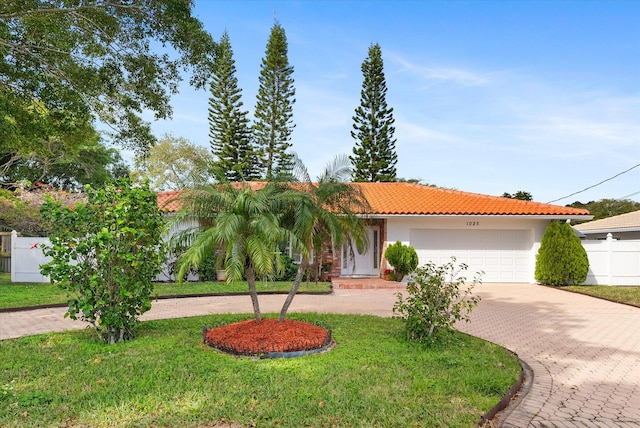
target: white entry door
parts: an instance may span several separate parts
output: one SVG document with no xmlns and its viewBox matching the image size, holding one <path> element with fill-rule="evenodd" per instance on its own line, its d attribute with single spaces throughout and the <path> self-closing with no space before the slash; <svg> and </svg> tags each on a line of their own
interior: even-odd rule
<svg viewBox="0 0 640 428">
<path fill-rule="evenodd" d="M 368 228 L 369 240 L 369 247 L 360 253 L 353 243 L 350 249 L 348 245 L 344 246 L 342 250 L 342 266 L 341 275 L 346 276 L 361 276 L 365 277 L 374 276 L 379 276 L 380 250 L 380 230 L 379 226 L 371 226 Z"/>
</svg>

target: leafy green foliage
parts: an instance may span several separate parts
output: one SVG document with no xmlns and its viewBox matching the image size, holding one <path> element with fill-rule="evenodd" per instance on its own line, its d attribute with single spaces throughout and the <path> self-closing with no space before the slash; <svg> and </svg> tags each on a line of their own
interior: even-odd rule
<svg viewBox="0 0 640 428">
<path fill-rule="evenodd" d="M 106 147 L 101 143 L 99 134 L 94 128 L 89 115 L 82 116 L 65 111 L 47 109 L 42 102 L 33 102 L 24 107 L 31 114 L 22 116 L 12 116 L 18 106 L 1 106 L 4 95 L 0 90 L 0 111 L 6 112 L 0 118 L 0 129 L 4 128 L 3 143 L 0 149 L 0 183 L 4 182 L 6 186 L 17 182 L 43 183 L 57 188 L 69 190 L 80 190 L 84 184 L 98 186 L 115 178 L 126 176 L 127 168 L 116 149 Z M 7 127 L 7 122 L 14 125 Z"/>
<path fill-rule="evenodd" d="M 137 317 L 151 308 L 152 281 L 161 270 L 163 255 L 162 241 L 163 219 L 158 209 L 155 193 L 151 192 L 147 186 L 131 186 L 129 180 L 121 180 L 96 191 L 87 185 L 88 204 L 79 203 L 72 207 L 63 206 L 58 202 L 50 200 L 42 206 L 43 217 L 51 226 L 50 244 L 44 248 L 45 255 L 52 257 L 52 261 L 41 266 L 41 272 L 69 293 L 69 308 L 66 315 L 73 319 L 82 319 L 92 324 L 102 340 L 110 344 L 133 338 L 134 329 L 138 322 Z"/>
<path fill-rule="evenodd" d="M 155 141 L 148 123 L 142 120 L 141 113 L 146 110 L 151 111 L 156 119 L 171 117 L 169 94 L 176 92 L 184 70 L 192 70 L 190 84 L 202 89 L 209 79 L 216 44 L 199 21 L 191 15 L 192 0 L 135 0 L 69 1 L 57 2 L 37 0 L 0 2 L 0 100 L 7 99 L 12 108 L 9 122 L 19 129 L 32 114 L 29 108 L 33 100 L 41 101 L 48 109 L 67 112 L 84 117 L 89 114 L 112 128 L 118 143 L 145 152 Z M 152 42 L 175 50 L 159 51 L 151 48 Z"/>
<path fill-rule="evenodd" d="M 377 182 L 385 182 L 396 181 L 396 170 L 397 156 L 395 148 L 396 141 L 393 137 L 395 130 L 394 126 L 393 109 L 387 106 L 386 97 L 387 90 L 381 49 L 377 43 L 369 47 L 368 56 L 362 65 L 363 80 L 360 105 L 356 108 L 351 136 L 356 142 L 351 159 L 354 167 L 354 181 Z"/>
<path fill-rule="evenodd" d="M 136 156 L 134 169 L 131 173 L 132 180 L 139 182 L 149 180 L 150 186 L 153 190 L 160 191 L 180 190 L 191 186 L 196 176 L 200 175 L 209 163 L 213 160 L 208 150 L 194 144 L 182 137 L 176 137 L 170 134 L 165 134 L 155 146 L 151 148 L 146 156 Z"/>
<path fill-rule="evenodd" d="M 593 220 L 597 220 L 640 210 L 640 202 L 627 199 L 603 199 L 596 201 L 591 201 L 586 203 L 582 203 L 578 201 L 568 205 L 569 207 L 585 209 L 589 210 L 590 214 L 594 216 Z"/>
<path fill-rule="evenodd" d="M 216 159 L 215 164 L 224 174 L 227 180 L 237 182 L 245 180 L 254 180 L 260 178 L 259 173 L 260 168 L 259 156 L 253 145 L 249 124 L 248 111 L 242 110 L 241 91 L 235 73 L 235 62 L 228 33 L 225 31 L 218 45 L 218 54 L 216 58 L 214 72 L 211 79 L 209 105 L 209 118 L 211 150 Z"/>
<path fill-rule="evenodd" d="M 281 218 L 284 225 L 291 233 L 291 242 L 302 256 L 294 282 L 280 312 L 279 321 L 283 321 L 305 273 L 309 270 L 312 254 L 322 254 L 322 246 L 330 242 L 334 248 L 340 248 L 344 245 L 351 247 L 354 243 L 361 252 L 368 246 L 368 233 L 365 223 L 358 214 L 366 211 L 367 203 L 361 192 L 355 187 L 345 182 L 352 173 L 347 158 L 338 156 L 325 169 L 315 182 L 311 181 L 309 174 L 304 165 L 298 158 L 294 157 L 297 182 L 289 183 L 286 202 L 281 212 Z"/>
<path fill-rule="evenodd" d="M 466 277 L 462 276 L 469 266 L 465 264 L 456 265 L 456 259 L 452 257 L 451 261 L 443 265 L 438 266 L 431 262 L 416 269 L 407 288 L 408 295 L 405 299 L 401 293 L 396 293 L 397 299 L 393 309 L 394 315 L 404 320 L 405 324 L 405 332 L 409 340 L 420 342 L 428 342 L 432 336 L 437 330 L 450 329 L 456 321 L 464 320 L 469 323 L 471 311 L 480 302 L 480 297 L 471 295 L 473 288 L 481 282 L 480 273 L 473 280 L 470 285 L 466 283 Z"/>
<path fill-rule="evenodd" d="M 29 190 L 23 189 L 18 189 L 14 192 L 0 189 L 0 227 L 9 230 L 15 230 L 24 236 L 47 236 L 49 233 L 49 225 L 45 224 L 41 215 L 40 208 L 44 201 L 46 195 L 67 205 L 71 205 L 80 200 L 85 199 L 85 195 L 81 193 L 70 192 L 59 190 L 50 189 L 45 186 L 38 186 Z"/>
<path fill-rule="evenodd" d="M 212 255 L 218 256 L 220 265 L 225 268 L 227 282 L 238 281 L 245 277 L 248 283 L 256 321 L 260 322 L 261 316 L 255 283 L 257 277 L 270 277 L 282 271 L 281 259 L 277 256 L 280 243 L 288 241 L 289 233 L 280 223 L 280 209 L 286 196 L 280 187 L 269 182 L 256 190 L 247 183 L 241 183 L 237 185 L 227 184 L 204 184 L 183 193 L 183 208 L 175 219 L 175 223 L 188 226 L 197 220 L 198 225 L 189 227 L 177 235 L 172 246 L 189 247 L 179 258 L 179 270 L 177 278 L 182 278 L 185 272 L 192 267 L 199 268 Z"/>
<path fill-rule="evenodd" d="M 553 221 L 547 227 L 541 241 L 540 248 L 536 257 L 535 279 L 540 283 L 557 286 L 579 284 L 585 282 L 587 277 L 589 266 L 588 256 L 580 240 L 574 232 L 569 223 Z"/>
<path fill-rule="evenodd" d="M 14 196 L 4 196 L 0 194 L 0 225 L 3 229 L 19 231 L 23 236 L 39 236 L 46 235 L 48 232 L 42 223 L 42 217 L 39 210 L 41 208 L 28 202 L 24 202 Z"/>
<path fill-rule="evenodd" d="M 292 168 L 292 154 L 288 151 L 292 144 L 290 140 L 294 125 L 292 121 L 292 111 L 295 100 L 295 90 L 292 76 L 294 69 L 289 63 L 288 56 L 288 45 L 284 28 L 276 23 L 273 27 L 266 48 L 265 56 L 262 60 L 259 81 L 257 100 L 254 113 L 255 121 L 253 128 L 253 133 L 258 151 L 263 153 L 265 169 L 264 175 L 268 181 L 275 177 L 289 175 Z"/>
<path fill-rule="evenodd" d="M 273 281 L 294 281 L 296 277 L 296 274 L 298 270 L 298 266 L 294 263 L 292 258 L 285 254 L 280 254 L 279 258 L 280 257 L 283 268 L 281 272 L 276 274 Z"/>
<path fill-rule="evenodd" d="M 513 194 L 506 192 L 502 194 L 502 197 L 513 199 L 523 200 L 528 201 L 532 201 L 533 197 L 531 193 L 525 191 L 519 190 L 521 191 L 518 191 Z"/>
<path fill-rule="evenodd" d="M 405 275 L 414 271 L 418 265 L 418 257 L 414 247 L 404 245 L 399 241 L 397 241 L 393 244 L 388 246 L 384 255 L 390 265 L 394 267 L 396 280 L 401 281 Z"/>
</svg>

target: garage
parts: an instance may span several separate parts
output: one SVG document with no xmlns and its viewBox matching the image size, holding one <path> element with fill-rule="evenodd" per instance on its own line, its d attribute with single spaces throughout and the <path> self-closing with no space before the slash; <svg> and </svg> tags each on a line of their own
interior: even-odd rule
<svg viewBox="0 0 640 428">
<path fill-rule="evenodd" d="M 533 237 L 533 230 L 467 230 L 410 229 L 410 244 L 417 250 L 420 266 L 430 261 L 439 265 L 449 262 L 452 256 L 456 257 L 458 263 L 464 263 L 469 266 L 466 275 L 469 282 L 474 277 L 476 272 L 483 271 L 482 282 L 531 282 L 534 261 L 532 257 Z"/>
</svg>

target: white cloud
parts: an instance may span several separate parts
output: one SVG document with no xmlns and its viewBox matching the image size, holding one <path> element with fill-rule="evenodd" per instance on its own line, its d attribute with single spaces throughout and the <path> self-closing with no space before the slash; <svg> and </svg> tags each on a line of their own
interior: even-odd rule
<svg viewBox="0 0 640 428">
<path fill-rule="evenodd" d="M 451 82 L 459 85 L 468 86 L 483 86 L 489 84 L 492 80 L 486 75 L 480 74 L 472 71 L 453 67 L 427 67 L 413 62 L 397 54 L 390 54 L 389 58 L 400 67 L 398 73 L 406 72 L 414 75 L 423 80 L 428 82 L 427 86 L 435 84 Z"/>
</svg>

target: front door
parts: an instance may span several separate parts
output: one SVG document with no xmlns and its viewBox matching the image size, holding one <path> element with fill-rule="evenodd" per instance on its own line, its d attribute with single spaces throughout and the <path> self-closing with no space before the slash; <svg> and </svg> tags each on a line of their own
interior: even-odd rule
<svg viewBox="0 0 640 428">
<path fill-rule="evenodd" d="M 346 276 L 379 276 L 380 250 L 380 230 L 379 226 L 371 226 L 368 228 L 369 240 L 369 247 L 360 253 L 353 243 L 350 248 L 347 244 L 344 246 L 342 252 L 342 266 L 341 275 Z"/>
</svg>

